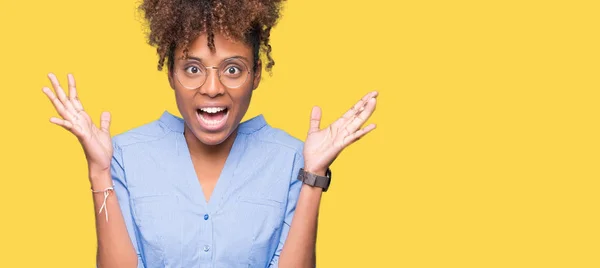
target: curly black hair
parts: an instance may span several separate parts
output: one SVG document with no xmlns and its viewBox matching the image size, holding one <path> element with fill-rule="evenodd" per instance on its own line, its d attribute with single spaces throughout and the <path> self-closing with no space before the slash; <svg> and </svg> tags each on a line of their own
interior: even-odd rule
<svg viewBox="0 0 600 268">
<path fill-rule="evenodd" d="M 149 32 L 148 37 L 148 43 L 157 48 L 158 59 L 158 70 L 162 70 L 166 58 L 169 70 L 173 67 L 175 49 L 181 45 L 184 49 L 184 54 L 187 55 L 189 43 L 201 34 L 206 33 L 208 38 L 208 47 L 214 52 L 214 37 L 215 33 L 221 34 L 230 39 L 243 41 L 252 46 L 255 60 L 254 69 L 259 61 L 259 52 L 263 52 L 267 59 L 266 70 L 270 72 L 275 63 L 271 55 L 270 34 L 271 30 L 276 24 L 279 18 L 284 0 L 143 0 L 139 7 L 146 20 Z"/>
</svg>

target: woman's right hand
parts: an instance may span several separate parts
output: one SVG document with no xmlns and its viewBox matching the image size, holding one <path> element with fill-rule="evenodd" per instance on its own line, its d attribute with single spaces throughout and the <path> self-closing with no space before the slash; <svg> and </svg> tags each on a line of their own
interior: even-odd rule
<svg viewBox="0 0 600 268">
<path fill-rule="evenodd" d="M 111 118 L 108 112 L 101 113 L 100 128 L 95 125 L 88 114 L 87 114 L 78 98 L 76 88 L 74 76 L 69 73 L 68 77 L 69 97 L 61 87 L 55 75 L 51 73 L 48 76 L 56 94 L 48 87 L 44 87 L 43 91 L 48 97 L 54 106 L 61 118 L 55 117 L 50 117 L 50 122 L 63 127 L 77 137 L 83 148 L 87 161 L 91 180 L 96 174 L 110 173 L 110 167 L 113 150 L 111 136 L 109 132 L 110 122 Z"/>
</svg>

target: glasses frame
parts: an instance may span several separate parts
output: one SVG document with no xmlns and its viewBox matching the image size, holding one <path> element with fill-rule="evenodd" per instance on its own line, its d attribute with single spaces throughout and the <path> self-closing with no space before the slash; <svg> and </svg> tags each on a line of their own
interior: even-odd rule
<svg viewBox="0 0 600 268">
<path fill-rule="evenodd" d="M 201 63 L 197 63 L 205 70 L 207 74 L 202 82 L 199 86 L 195 87 L 189 87 L 184 85 L 181 81 L 178 74 L 179 69 L 174 66 L 174 71 L 175 77 L 179 84 L 185 88 L 191 90 L 196 90 L 202 87 L 208 79 L 210 74 L 208 69 L 214 69 L 217 73 L 218 79 L 221 84 L 222 85 L 227 88 L 233 89 L 238 88 L 245 84 L 248 80 L 251 75 L 250 69 L 246 63 L 242 60 L 237 58 L 229 59 L 224 60 L 217 66 L 205 66 Z M 221 72 L 218 71 L 229 62 L 235 60 L 239 60 L 241 64 L 243 64 L 247 71 L 247 75 L 244 81 L 239 84 L 241 85 L 234 87 L 226 86 L 221 79 Z"/>
</svg>

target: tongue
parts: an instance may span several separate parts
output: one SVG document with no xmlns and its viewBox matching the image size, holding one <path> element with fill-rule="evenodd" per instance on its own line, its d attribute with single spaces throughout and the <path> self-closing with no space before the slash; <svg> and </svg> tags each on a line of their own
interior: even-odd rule
<svg viewBox="0 0 600 268">
<path fill-rule="evenodd" d="M 226 112 L 226 110 L 223 110 L 223 111 L 215 113 L 210 113 L 202 112 L 202 115 L 205 119 L 210 120 L 220 121 L 225 116 Z"/>
</svg>

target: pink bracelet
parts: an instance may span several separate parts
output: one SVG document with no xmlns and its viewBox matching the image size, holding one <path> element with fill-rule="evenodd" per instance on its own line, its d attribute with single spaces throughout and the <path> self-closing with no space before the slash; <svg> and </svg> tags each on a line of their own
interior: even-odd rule
<svg viewBox="0 0 600 268">
<path fill-rule="evenodd" d="M 99 211 L 98 215 L 102 213 L 103 209 L 105 212 L 106 221 L 108 222 L 108 210 L 106 204 L 108 196 L 114 191 L 114 187 L 109 187 L 105 189 L 100 191 L 96 191 L 92 189 L 91 188 L 92 193 L 103 193 L 104 197 L 103 203 Z"/>
</svg>

